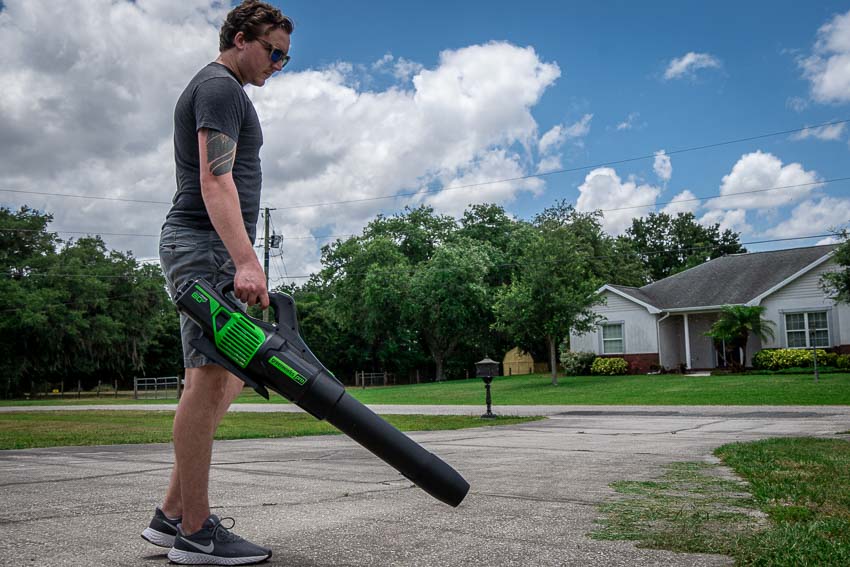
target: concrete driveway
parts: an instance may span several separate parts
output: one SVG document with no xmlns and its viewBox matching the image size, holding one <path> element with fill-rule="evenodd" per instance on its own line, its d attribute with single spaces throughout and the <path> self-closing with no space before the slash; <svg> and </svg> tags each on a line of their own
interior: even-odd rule
<svg viewBox="0 0 850 567">
<path fill-rule="evenodd" d="M 456 467 L 473 486 L 468 498 L 455 510 L 432 499 L 345 436 L 216 442 L 210 495 L 218 515 L 236 517 L 236 533 L 274 548 L 275 555 L 266 565 L 295 566 L 462 566 L 482 564 L 497 566 L 612 565 L 730 565 L 730 558 L 639 549 L 629 542 L 593 541 L 585 535 L 593 529 L 598 505 L 616 496 L 608 484 L 619 479 L 652 479 L 662 475 L 662 464 L 682 460 L 712 460 L 711 449 L 728 442 L 797 435 L 829 436 L 850 429 L 850 407 L 496 407 L 497 414 L 548 414 L 548 420 L 519 426 L 410 434 L 415 439 Z M 149 566 L 168 563 L 164 551 L 138 538 L 162 495 L 172 460 L 169 444 L 0 451 L 0 565 Z M 402 406 L 398 413 L 448 413 L 453 409 Z M 480 408 L 454 407 L 453 412 L 480 414 Z"/>
</svg>

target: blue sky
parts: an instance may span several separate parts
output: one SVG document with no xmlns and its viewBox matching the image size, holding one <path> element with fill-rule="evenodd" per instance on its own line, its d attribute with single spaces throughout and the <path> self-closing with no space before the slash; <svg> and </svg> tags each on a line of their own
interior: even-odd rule
<svg viewBox="0 0 850 567">
<path fill-rule="evenodd" d="M 744 242 L 821 234 L 850 222 L 850 181 L 817 184 L 825 180 L 850 176 L 850 124 L 607 166 L 450 191 L 442 189 L 586 166 L 850 119 L 850 2 L 478 2 L 343 2 L 295 0 L 279 4 L 296 22 L 290 65 L 261 88 L 247 87 L 263 123 L 263 204 L 275 208 L 272 219 L 285 244 L 272 276 L 275 283 L 316 270 L 325 235 L 357 234 L 377 213 L 392 214 L 407 206 L 430 204 L 443 214 L 460 215 L 469 203 L 495 202 L 525 220 L 563 198 L 583 210 L 604 209 L 606 230 L 619 235 L 635 217 L 653 211 L 692 211 L 701 222 L 740 230 Z M 0 56 L 0 144 L 0 190 L 0 207 L 26 204 L 55 214 L 53 226 L 65 238 L 101 233 L 109 246 L 155 261 L 158 231 L 174 191 L 171 114 L 177 97 L 195 72 L 217 56 L 217 30 L 230 5 L 211 0 L 66 0 L 10 0 L 0 3 L 0 34 L 7 40 Z M 666 201 L 731 194 L 800 183 L 802 188 L 664 205 Z M 816 244 L 815 238 L 754 245 L 751 250 Z M 382 199 L 423 189 L 437 192 Z M 647 203 L 643 209 L 610 210 Z M 349 203 L 291 208 L 340 201 Z"/>
<path fill-rule="evenodd" d="M 583 147 L 569 147 L 562 167 L 570 168 L 729 140 L 850 118 L 850 103 L 816 103 L 809 100 L 810 87 L 796 59 L 810 54 L 819 28 L 836 15 L 850 10 L 849 2 L 568 2 L 429 2 L 425 3 L 297 1 L 277 4 L 299 24 L 293 43 L 293 69 L 323 67 L 340 60 L 368 65 L 388 53 L 434 67 L 441 51 L 497 40 L 534 48 L 542 60 L 559 64 L 561 76 L 532 110 L 542 132 L 559 123 L 574 123 L 588 113 L 593 113 L 591 133 L 583 139 Z M 784 164 L 798 162 L 826 179 L 850 176 L 850 155 L 845 134 L 840 141 L 794 140 L 781 136 L 686 154 L 673 158 L 674 174 L 658 200 L 667 201 L 685 188 L 700 196 L 715 195 L 722 179 L 744 153 L 760 150 L 776 155 Z M 524 199 L 509 208 L 525 218 L 562 197 L 574 202 L 587 171 L 546 177 L 546 192 L 534 199 Z M 700 70 L 681 80 L 663 80 L 669 62 L 690 52 L 707 53 L 719 60 L 721 67 Z M 650 181 L 655 178 L 652 159 L 616 167 L 622 178 L 631 174 Z M 823 195 L 850 196 L 850 182 L 825 185 Z M 754 228 L 766 230 L 774 219 L 753 219 Z M 616 128 L 634 116 L 632 129 Z M 805 102 L 805 109 L 795 110 L 794 100 Z"/>
</svg>

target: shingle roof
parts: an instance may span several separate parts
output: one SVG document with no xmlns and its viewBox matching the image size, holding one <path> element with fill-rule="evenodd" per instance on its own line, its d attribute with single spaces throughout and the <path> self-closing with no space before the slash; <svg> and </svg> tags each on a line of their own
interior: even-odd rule
<svg viewBox="0 0 850 567">
<path fill-rule="evenodd" d="M 609 287 L 614 288 L 636 299 L 654 306 L 656 306 L 654 302 L 655 300 L 642 292 L 640 288 L 633 287 L 629 286 L 615 285 L 610 285 L 609 283 Z"/>
<path fill-rule="evenodd" d="M 755 298 L 824 256 L 836 248 L 837 244 L 725 256 L 710 261 L 680 273 L 639 288 L 631 288 L 624 286 L 612 286 L 635 298 L 662 309 L 692 308 L 732 304 L 743 304 Z"/>
</svg>

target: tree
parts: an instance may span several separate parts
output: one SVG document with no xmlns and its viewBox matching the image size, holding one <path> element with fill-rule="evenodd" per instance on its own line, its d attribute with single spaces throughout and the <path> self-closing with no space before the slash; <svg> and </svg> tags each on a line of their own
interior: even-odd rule
<svg viewBox="0 0 850 567">
<path fill-rule="evenodd" d="M 501 206 L 494 204 L 474 204 L 465 210 L 460 222 L 460 228 L 455 234 L 455 238 L 475 241 L 488 244 L 491 248 L 491 256 L 495 269 L 491 272 L 490 284 L 495 287 L 509 282 L 514 261 L 511 255 L 512 245 L 523 223 L 510 217 Z"/>
<path fill-rule="evenodd" d="M 63 242 L 47 229 L 52 217 L 24 207 L 16 213 L 0 208 L 0 221 L 14 228 L 23 226 L 17 239 L 7 240 L 8 231 L 1 232 L 5 247 L 0 252 L 5 277 L 0 279 L 0 333 L 5 338 L 0 344 L 0 371 L 4 373 L 6 397 L 19 393 L 28 380 L 33 386 L 51 380 L 71 378 L 91 382 L 107 373 L 107 379 L 144 371 L 149 348 L 166 349 L 170 362 L 179 364 L 179 342 L 165 338 L 162 333 L 177 333 L 179 328 L 164 329 L 177 321 L 166 292 L 164 279 L 158 266 L 140 265 L 131 254 L 109 251 L 100 238 L 83 238 L 75 241 Z"/>
<path fill-rule="evenodd" d="M 557 385 L 557 346 L 572 328 L 579 332 L 588 332 L 598 319 L 591 308 L 602 301 L 596 291 L 604 281 L 597 271 L 594 244 L 604 241 L 597 214 L 578 213 L 569 206 L 562 203 L 546 210 L 535 218 L 534 226 L 528 226 L 517 236 L 523 247 L 518 253 L 517 263 L 522 267 L 514 274 L 512 282 L 499 293 L 494 306 L 497 322 L 495 327 L 511 336 L 521 349 L 531 352 L 537 343 L 545 342 L 551 369 L 553 385 Z"/>
<path fill-rule="evenodd" d="M 833 272 L 826 273 L 822 276 L 821 283 L 825 291 L 831 295 L 835 300 L 846 303 L 850 303 L 850 233 L 845 229 L 837 233 L 838 237 L 843 238 L 844 242 L 836 248 L 833 258 L 840 269 Z"/>
<path fill-rule="evenodd" d="M 730 254 L 743 253 L 747 251 L 739 242 L 740 234 L 729 230 L 721 231 L 718 223 L 711 226 L 704 226 L 697 222 L 693 213 L 678 213 L 675 217 L 665 213 L 651 213 L 647 216 L 633 219 L 632 225 L 626 232 L 626 237 L 630 240 L 645 264 L 651 281 L 657 281 L 715 258 Z"/>
<path fill-rule="evenodd" d="M 446 359 L 452 355 L 460 344 L 488 331 L 490 303 L 490 294 L 486 279 L 492 267 L 491 250 L 488 245 L 469 241 L 459 241 L 442 246 L 436 250 L 432 258 L 418 267 L 411 280 L 408 300 L 405 304 L 406 317 L 421 335 L 436 366 L 436 378 L 439 382 L 445 378 L 444 367 Z"/>
<path fill-rule="evenodd" d="M 766 308 L 761 306 L 727 305 L 722 308 L 719 318 L 705 334 L 718 341 L 722 340 L 741 350 L 742 356 L 741 365 L 745 365 L 747 360 L 746 353 L 747 343 L 750 335 L 754 335 L 763 340 L 774 338 L 773 328 L 774 323 L 761 317 Z"/>
<path fill-rule="evenodd" d="M 566 226 L 590 256 L 589 267 L 593 275 L 604 282 L 630 286 L 641 286 L 646 282 L 647 271 L 643 264 L 641 256 L 631 240 L 624 237 L 613 238 L 602 229 L 602 211 L 582 212 L 576 211 L 567 201 L 560 201 L 540 213 L 534 220 L 534 225 L 544 229 L 555 229 Z"/>
<path fill-rule="evenodd" d="M 443 215 L 436 215 L 432 207 L 428 206 L 421 206 L 417 208 L 405 207 L 404 211 L 391 217 L 380 215 L 368 224 L 364 230 L 363 239 L 387 238 L 395 243 L 403 255 L 407 258 L 411 265 L 416 265 L 429 259 L 441 244 L 447 241 L 457 228 L 457 224 L 452 217 Z"/>
<path fill-rule="evenodd" d="M 340 352 L 345 355 L 340 361 L 345 369 L 355 371 L 366 366 L 376 369 L 406 371 L 419 359 L 418 336 L 414 336 L 401 325 L 401 310 L 406 301 L 406 297 L 413 268 L 397 242 L 385 231 L 376 231 L 372 236 L 361 236 L 338 242 L 323 250 L 323 263 L 326 267 L 321 271 L 312 290 L 323 298 L 325 312 L 340 332 L 335 335 L 339 342 L 333 357 L 339 359 Z"/>
<path fill-rule="evenodd" d="M 24 205 L 16 213 L 7 208 L 0 208 L 0 225 L 3 229 L 0 233 L 0 267 L 4 272 L 15 278 L 22 278 L 30 268 L 36 268 L 54 253 L 57 246 L 60 242 L 56 234 L 47 230 L 48 225 L 53 219 L 52 215 L 40 213 Z"/>
</svg>

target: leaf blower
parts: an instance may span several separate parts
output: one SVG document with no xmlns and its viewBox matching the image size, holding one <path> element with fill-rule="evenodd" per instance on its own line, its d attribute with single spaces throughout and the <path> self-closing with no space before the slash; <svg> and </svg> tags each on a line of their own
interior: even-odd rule
<svg viewBox="0 0 850 567">
<path fill-rule="evenodd" d="M 380 458 L 433 497 L 452 506 L 458 506 L 467 494 L 470 486 L 457 471 L 395 428 L 347 393 L 342 383 L 329 372 L 309 349 L 299 332 L 294 300 L 284 293 L 269 293 L 270 305 L 274 313 L 274 323 L 266 323 L 245 315 L 227 294 L 233 290 L 233 281 L 226 281 L 214 287 L 201 277 L 182 285 L 174 299 L 178 309 L 202 327 L 204 338 L 192 340 L 191 344 L 211 360 L 228 370 L 268 400 L 268 388 L 278 393 L 318 419 L 327 421 Z"/>
</svg>

